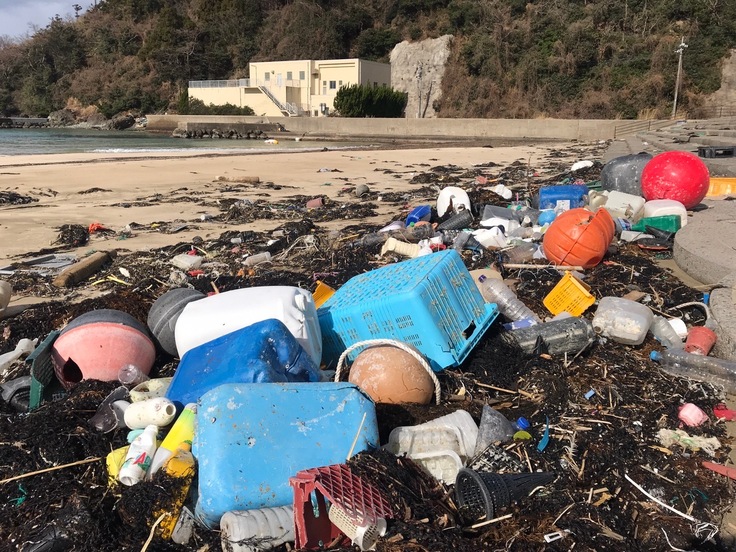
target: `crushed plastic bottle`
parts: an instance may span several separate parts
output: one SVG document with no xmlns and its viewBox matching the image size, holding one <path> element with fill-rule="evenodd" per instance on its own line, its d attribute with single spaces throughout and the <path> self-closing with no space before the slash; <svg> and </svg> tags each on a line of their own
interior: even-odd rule
<svg viewBox="0 0 736 552">
<path fill-rule="evenodd" d="M 575 354 L 586 348 L 595 341 L 596 336 L 591 323 L 587 319 L 580 317 L 568 317 L 539 324 L 526 328 L 517 329 L 503 334 L 504 339 L 519 347 L 525 354 L 537 354 L 545 352 L 551 355 L 557 355 L 566 353 Z"/>
</svg>

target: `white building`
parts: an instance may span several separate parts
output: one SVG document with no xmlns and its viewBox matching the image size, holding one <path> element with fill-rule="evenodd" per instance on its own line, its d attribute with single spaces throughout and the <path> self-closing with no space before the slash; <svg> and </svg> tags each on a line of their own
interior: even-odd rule
<svg viewBox="0 0 736 552">
<path fill-rule="evenodd" d="M 227 103 L 240 107 L 250 106 L 258 116 L 327 116 L 334 108 L 334 99 L 337 92 L 342 86 L 358 85 L 391 86 L 391 65 L 363 60 L 355 58 L 332 60 L 298 60 L 249 63 L 249 78 L 245 79 L 213 81 L 189 81 L 188 98 L 201 100 L 205 105 L 223 105 Z"/>
</svg>

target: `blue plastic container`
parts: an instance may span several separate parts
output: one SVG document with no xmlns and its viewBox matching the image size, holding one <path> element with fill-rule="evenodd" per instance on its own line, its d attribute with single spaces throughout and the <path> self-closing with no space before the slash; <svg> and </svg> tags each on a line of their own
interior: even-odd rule
<svg viewBox="0 0 736 552">
<path fill-rule="evenodd" d="M 455 250 L 450 249 L 382 267 L 353 277 L 317 310 L 323 341 L 323 362 L 330 366 L 335 366 L 341 354 L 349 347 L 360 341 L 381 338 L 396 339 L 414 346 L 425 356 L 434 371 L 461 364 L 499 314 L 495 304 L 485 302 L 460 256 Z M 349 356 L 353 360 L 361 350 L 357 347 Z"/>
<path fill-rule="evenodd" d="M 414 208 L 408 215 L 405 223 L 407 227 L 418 222 L 423 221 L 429 221 L 431 217 L 431 206 L 427 205 L 423 205 Z"/>
<path fill-rule="evenodd" d="M 229 384 L 220 386 L 204 394 L 199 402 L 193 452 L 198 464 L 198 500 L 196 506 L 197 517 L 211 527 L 217 527 L 223 513 L 232 510 L 245 510 L 293 504 L 293 492 L 287 480 L 301 470 L 344 462 L 352 449 L 353 454 L 379 446 L 379 441 L 374 402 L 357 387 L 348 383 L 296 383 L 270 384 Z"/>
<path fill-rule="evenodd" d="M 304 382 L 319 382 L 319 372 L 310 357 L 285 325 L 278 319 L 267 319 L 224 335 L 187 351 L 178 366 L 167 392 L 166 397 L 176 404 L 179 409 L 188 403 L 195 402 L 206 392 L 222 384 L 229 383 Z"/>
<path fill-rule="evenodd" d="M 538 200 L 540 210 L 549 209 L 556 209 L 567 210 L 585 206 L 589 189 L 585 184 L 578 185 L 568 185 L 544 186 L 540 188 Z"/>
</svg>

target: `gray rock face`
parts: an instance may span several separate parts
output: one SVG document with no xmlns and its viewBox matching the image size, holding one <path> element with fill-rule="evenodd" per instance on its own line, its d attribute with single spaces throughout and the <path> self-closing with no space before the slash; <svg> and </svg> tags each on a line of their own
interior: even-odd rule
<svg viewBox="0 0 736 552">
<path fill-rule="evenodd" d="M 390 54 L 392 87 L 396 90 L 408 93 L 408 100 L 406 110 L 406 118 L 436 118 L 436 112 L 432 104 L 441 97 L 441 85 L 446 63 L 450 53 L 450 46 L 452 39 L 452 35 L 445 35 L 436 39 L 428 39 L 414 43 L 404 41 L 396 45 Z"/>
</svg>

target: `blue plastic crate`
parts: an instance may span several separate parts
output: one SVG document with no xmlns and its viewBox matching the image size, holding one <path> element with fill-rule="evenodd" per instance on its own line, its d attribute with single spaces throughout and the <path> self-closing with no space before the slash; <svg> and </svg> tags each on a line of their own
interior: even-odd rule
<svg viewBox="0 0 736 552">
<path fill-rule="evenodd" d="M 323 339 L 323 362 L 334 367 L 343 351 L 359 341 L 382 338 L 394 339 L 413 345 L 425 356 L 435 372 L 457 365 L 463 361 L 498 315 L 496 304 L 485 302 L 461 258 L 455 250 L 447 250 L 385 266 L 350 279 L 317 311 Z M 356 348 L 349 356 L 353 360 L 361 350 Z"/>
</svg>

